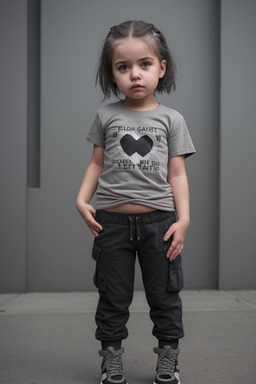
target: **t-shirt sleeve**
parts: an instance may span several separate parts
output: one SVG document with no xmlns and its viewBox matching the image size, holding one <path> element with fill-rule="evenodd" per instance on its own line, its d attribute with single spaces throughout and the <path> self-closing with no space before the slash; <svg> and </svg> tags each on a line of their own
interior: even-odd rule
<svg viewBox="0 0 256 384">
<path fill-rule="evenodd" d="M 185 121 L 182 115 L 178 114 L 176 118 L 172 123 L 169 131 L 168 144 L 168 154 L 169 158 L 181 155 L 185 155 L 186 158 L 196 152 Z"/>
<path fill-rule="evenodd" d="M 97 113 L 86 138 L 89 142 L 95 145 L 97 145 L 104 148 L 105 146 L 105 138 L 104 131 L 100 117 L 98 113 Z"/>
</svg>

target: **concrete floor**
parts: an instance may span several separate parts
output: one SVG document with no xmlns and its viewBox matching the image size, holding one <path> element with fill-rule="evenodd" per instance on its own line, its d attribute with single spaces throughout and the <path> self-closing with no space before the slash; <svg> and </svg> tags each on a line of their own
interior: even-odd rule
<svg viewBox="0 0 256 384">
<path fill-rule="evenodd" d="M 94 337 L 95 328 L 94 315 L 97 302 L 97 293 L 50 293 L 4 294 L 0 295 L 0 384 L 99 384 L 101 358 L 98 355 L 99 344 Z M 185 336 L 180 343 L 181 354 L 179 360 L 182 384 L 256 384 L 256 291 L 213 291 L 182 291 L 181 296 L 183 301 Z M 126 352 L 123 359 L 126 376 L 129 384 L 152 384 L 157 356 L 151 351 L 157 343 L 151 333 L 152 325 L 148 315 L 148 306 L 146 302 L 144 292 L 136 291 L 131 309 L 131 314 L 128 324 L 129 338 L 123 342 Z"/>
</svg>

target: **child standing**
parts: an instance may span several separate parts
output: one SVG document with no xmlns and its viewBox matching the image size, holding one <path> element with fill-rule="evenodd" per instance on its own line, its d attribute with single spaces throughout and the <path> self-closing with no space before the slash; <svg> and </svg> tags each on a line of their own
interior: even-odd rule
<svg viewBox="0 0 256 384">
<path fill-rule="evenodd" d="M 164 37 L 160 31 L 151 24 L 140 21 L 129 21 L 112 27 L 106 38 L 99 63 L 97 77 L 106 99 L 113 93 L 116 97 L 123 93 L 124 99 L 101 107 L 98 111 L 87 138 L 94 146 L 92 158 L 84 177 L 77 199 L 77 208 L 94 236 L 93 257 L 96 262 L 96 269 L 94 280 L 99 292 L 99 300 L 96 315 L 96 338 L 101 341 L 102 370 L 101 384 L 126 384 L 122 363 L 122 340 L 128 336 L 126 325 L 133 296 L 135 258 L 137 254 L 141 269 L 146 296 L 150 309 L 150 316 L 153 322 L 153 335 L 158 339 L 158 347 L 153 349 L 159 356 L 154 384 L 179 384 L 178 353 L 178 340 L 183 337 L 182 308 L 179 292 L 183 286 L 183 279 L 181 257 L 185 235 L 189 224 L 189 190 L 185 167 L 185 157 L 193 154 L 195 150 L 183 118 L 178 112 L 158 103 L 154 96 L 156 91 L 169 93 L 175 86 L 175 66 Z M 94 208 L 89 202 L 97 189 Z"/>
</svg>

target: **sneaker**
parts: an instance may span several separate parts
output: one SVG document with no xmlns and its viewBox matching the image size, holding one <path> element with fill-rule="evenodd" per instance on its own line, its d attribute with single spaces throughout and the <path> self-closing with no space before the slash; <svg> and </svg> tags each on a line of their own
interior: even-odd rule
<svg viewBox="0 0 256 384">
<path fill-rule="evenodd" d="M 100 350 L 99 353 L 103 358 L 101 369 L 102 371 L 101 380 L 101 384 L 128 384 L 125 378 L 123 373 L 122 358 L 121 356 L 124 352 L 124 348 L 120 348 L 119 350 L 116 350 L 112 347 L 108 347 L 107 350 Z"/>
<path fill-rule="evenodd" d="M 154 352 L 158 354 L 158 360 L 155 381 L 154 379 L 154 384 L 180 384 L 179 373 L 178 363 L 178 359 L 179 349 L 171 349 L 171 346 L 164 346 L 163 350 L 162 348 L 154 348 Z"/>
</svg>

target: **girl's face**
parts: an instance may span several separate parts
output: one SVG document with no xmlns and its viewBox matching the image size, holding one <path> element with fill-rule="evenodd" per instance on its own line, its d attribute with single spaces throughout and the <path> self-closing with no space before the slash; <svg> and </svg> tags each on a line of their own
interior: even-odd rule
<svg viewBox="0 0 256 384">
<path fill-rule="evenodd" d="M 150 46 L 143 39 L 139 38 L 128 37 L 124 39 L 120 39 L 116 44 L 113 51 L 112 60 L 112 65 L 113 81 L 117 84 L 118 90 L 126 96 L 126 106 L 130 102 L 134 105 L 144 105 L 154 104 L 154 92 L 157 87 L 160 78 L 164 76 L 166 68 L 166 61 L 159 62 L 159 59 Z"/>
</svg>

